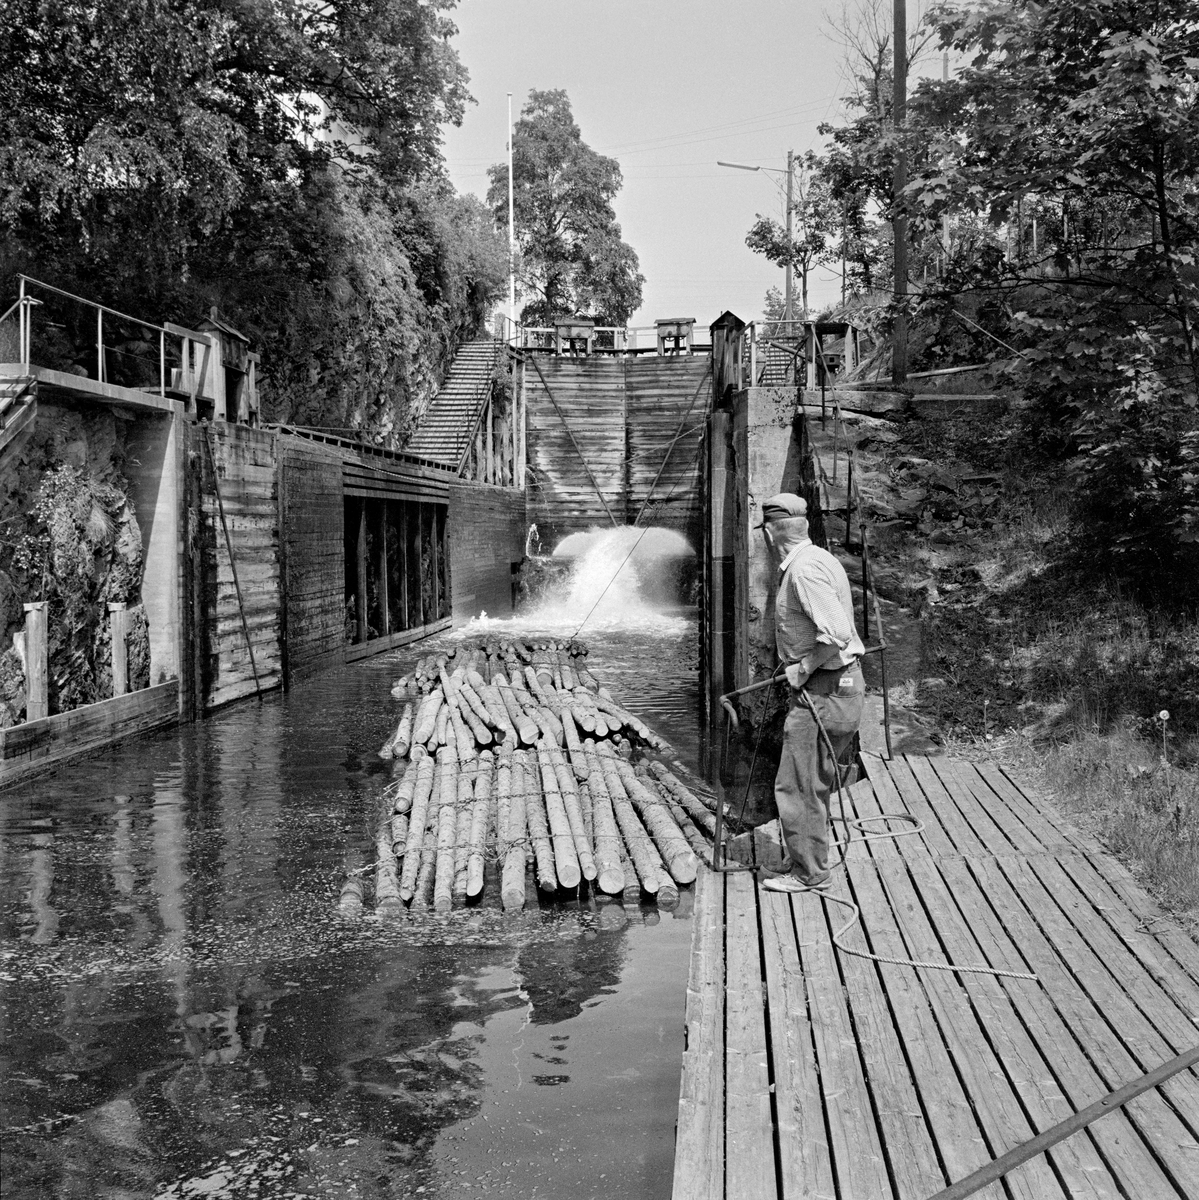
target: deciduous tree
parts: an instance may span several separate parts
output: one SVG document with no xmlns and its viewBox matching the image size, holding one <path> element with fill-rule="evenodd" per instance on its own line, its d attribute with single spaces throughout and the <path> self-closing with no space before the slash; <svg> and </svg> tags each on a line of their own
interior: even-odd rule
<svg viewBox="0 0 1199 1200">
<path fill-rule="evenodd" d="M 263 351 L 264 406 L 271 416 L 349 427 L 390 439 L 424 402 L 455 339 L 477 328 L 502 280 L 503 253 L 489 226 L 445 182 L 440 153 L 441 125 L 459 120 L 467 102 L 466 75 L 451 44 L 450 0 L 243 0 L 8 0 L 3 27 L 4 66 L 0 74 L 0 269 L 21 269 L 124 310 L 189 323 L 216 303 Z"/>
<path fill-rule="evenodd" d="M 622 238 L 612 203 L 623 182 L 617 161 L 599 154 L 583 141 L 565 90 L 531 91 L 513 134 L 513 174 L 515 221 L 518 250 L 518 285 L 525 300 L 521 319 L 528 324 L 548 324 L 565 317 L 589 317 L 604 325 L 625 325 L 640 304 L 644 277 L 639 273 L 637 253 Z M 488 199 L 498 224 L 507 224 L 508 165 L 491 166 Z"/>
</svg>

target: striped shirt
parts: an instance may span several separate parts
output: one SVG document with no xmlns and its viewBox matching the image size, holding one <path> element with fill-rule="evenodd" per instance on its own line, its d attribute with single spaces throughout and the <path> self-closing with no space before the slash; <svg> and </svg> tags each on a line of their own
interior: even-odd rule
<svg viewBox="0 0 1199 1200">
<path fill-rule="evenodd" d="M 864 653 L 864 647 L 855 629 L 852 595 L 846 571 L 832 554 L 805 539 L 790 550 L 779 565 L 780 579 L 775 612 L 776 644 L 779 660 L 784 666 L 800 662 L 806 672 L 848 666 Z"/>
</svg>

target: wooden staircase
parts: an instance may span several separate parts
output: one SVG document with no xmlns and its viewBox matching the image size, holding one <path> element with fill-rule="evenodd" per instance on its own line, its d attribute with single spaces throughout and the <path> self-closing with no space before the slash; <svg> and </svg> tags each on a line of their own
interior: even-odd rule
<svg viewBox="0 0 1199 1200">
<path fill-rule="evenodd" d="M 494 339 L 483 339 L 461 345 L 457 353 L 449 374 L 405 450 L 409 453 L 443 463 L 456 469 L 469 445 L 482 408 L 489 397 L 494 366 L 503 345 Z"/>
<path fill-rule="evenodd" d="M 0 454 L 25 429 L 33 423 L 37 412 L 36 389 L 36 380 L 28 376 L 0 377 Z"/>
</svg>

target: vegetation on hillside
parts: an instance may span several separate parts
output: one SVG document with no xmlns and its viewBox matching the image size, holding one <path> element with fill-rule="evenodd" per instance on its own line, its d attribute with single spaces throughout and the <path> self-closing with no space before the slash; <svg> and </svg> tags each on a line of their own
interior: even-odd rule
<svg viewBox="0 0 1199 1200">
<path fill-rule="evenodd" d="M 1025 435 L 1071 477 L 1072 489 L 1066 540 L 1080 558 L 1153 604 L 1194 604 L 1199 592 L 1199 29 L 1190 0 L 1069 0 L 1048 6 L 1029 0 L 944 0 L 916 27 L 913 50 L 933 36 L 956 62 L 951 79 L 922 79 L 911 91 L 906 126 L 897 132 L 891 117 L 891 44 L 875 0 L 860 0 L 857 23 L 845 22 L 852 88 L 845 123 L 822 127 L 829 144 L 805 165 L 793 262 L 841 264 L 859 323 L 885 331 L 891 311 L 890 217 L 902 207 L 909 217 L 913 306 L 912 369 L 929 369 L 977 361 L 1002 364 L 1008 388 L 1021 399 Z M 891 196 L 891 167 L 900 146 L 908 159 L 910 184 L 899 198 Z M 805 218 L 808 193 L 836 197 L 819 222 Z M 781 261 L 786 247 L 765 249 Z"/>
<path fill-rule="evenodd" d="M 265 416 L 358 431 L 386 443 L 401 439 L 458 341 L 476 333 L 503 284 L 507 254 L 482 203 L 455 194 L 442 169 L 440 127 L 460 120 L 467 102 L 467 76 L 450 42 L 452 0 L 335 0 L 319 5 L 258 0 L 232 6 L 213 0 L 51 0 L 10 0 L 3 30 L 5 69 L 0 75 L 0 274 L 23 271 L 135 315 L 195 324 L 214 305 L 261 350 Z M 58 319 L 67 327 L 54 348 L 69 367 L 90 333 L 82 317 L 64 309 Z"/>
</svg>

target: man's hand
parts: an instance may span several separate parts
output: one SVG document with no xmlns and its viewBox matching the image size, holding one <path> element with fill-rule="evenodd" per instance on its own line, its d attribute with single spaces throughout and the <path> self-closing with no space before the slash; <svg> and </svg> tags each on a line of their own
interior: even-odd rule
<svg viewBox="0 0 1199 1200">
<path fill-rule="evenodd" d="M 806 682 L 810 675 L 802 663 L 793 663 L 785 667 L 785 676 L 790 687 L 794 690 L 799 690 Z"/>
</svg>

